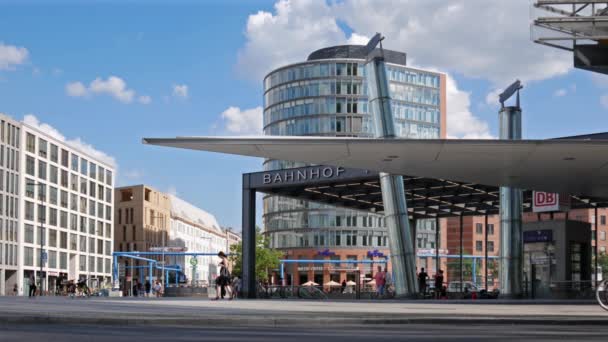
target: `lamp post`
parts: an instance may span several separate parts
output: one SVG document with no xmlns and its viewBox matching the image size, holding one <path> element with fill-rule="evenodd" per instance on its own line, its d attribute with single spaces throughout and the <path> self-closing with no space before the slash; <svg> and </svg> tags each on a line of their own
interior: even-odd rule
<svg viewBox="0 0 608 342">
<path fill-rule="evenodd" d="M 166 218 L 162 215 L 154 215 L 150 217 L 155 220 L 156 219 L 161 219 L 161 230 L 162 228 L 161 235 L 162 244 L 161 249 L 162 256 L 161 271 L 161 281 L 162 285 L 160 286 L 164 286 L 165 282 L 165 268 L 164 270 L 165 262 L 165 257 L 164 252 L 165 254 L 166 236 L 166 230 L 164 222 L 164 218 Z M 152 284 L 152 279 L 150 279 L 151 286 Z"/>
<path fill-rule="evenodd" d="M 44 251 L 44 222 L 46 219 L 46 212 L 44 209 L 44 216 L 45 214 L 44 220 L 40 220 L 40 212 L 37 213 L 38 221 L 40 224 L 40 261 L 40 275 L 39 279 L 40 287 L 40 295 L 43 295 L 44 291 L 44 282 L 43 271 L 44 259 L 43 257 L 45 252 Z M 36 182 L 28 182 L 25 184 L 32 186 L 45 186 L 45 184 Z M 42 202 L 42 197 L 41 198 L 40 187 L 38 193 L 38 198 L 42 203 L 41 208 L 45 208 L 44 206 L 44 202 Z"/>
</svg>

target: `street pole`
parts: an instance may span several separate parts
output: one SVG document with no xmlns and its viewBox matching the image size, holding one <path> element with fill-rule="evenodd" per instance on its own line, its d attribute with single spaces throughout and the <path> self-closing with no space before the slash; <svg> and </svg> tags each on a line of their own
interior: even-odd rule
<svg viewBox="0 0 608 342">
<path fill-rule="evenodd" d="M 44 260 L 43 256 L 44 252 L 44 222 L 41 218 L 40 214 L 42 213 L 38 212 L 38 219 L 40 226 L 39 225 L 40 231 L 40 274 L 39 278 L 40 290 L 40 295 L 43 295 L 44 291 L 44 278 L 43 273 L 44 275 L 43 264 Z M 44 186 L 44 184 L 35 182 L 29 182 L 25 184 L 27 185 L 38 186 L 38 199 L 41 203 L 41 208 L 44 208 L 44 203 L 41 198 L 40 191 L 40 186 Z M 45 214 L 45 220 L 46 218 L 46 211 Z"/>
</svg>

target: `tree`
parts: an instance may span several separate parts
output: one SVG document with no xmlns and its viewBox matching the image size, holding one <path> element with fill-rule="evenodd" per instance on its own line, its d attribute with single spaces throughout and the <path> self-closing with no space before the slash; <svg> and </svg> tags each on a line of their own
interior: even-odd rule
<svg viewBox="0 0 608 342">
<path fill-rule="evenodd" d="M 255 271 L 256 279 L 260 281 L 268 280 L 270 270 L 278 268 L 280 263 L 280 259 L 284 256 L 283 252 L 269 247 L 269 240 L 262 234 L 260 229 L 256 227 L 256 267 Z M 235 244 L 230 247 L 230 260 L 233 265 L 232 273 L 242 278 L 242 244 Z"/>
<path fill-rule="evenodd" d="M 597 259 L 597 263 L 600 268 L 601 268 L 602 272 L 602 276 L 607 273 L 608 273 L 608 254 L 604 253 L 600 253 L 598 258 Z"/>
</svg>

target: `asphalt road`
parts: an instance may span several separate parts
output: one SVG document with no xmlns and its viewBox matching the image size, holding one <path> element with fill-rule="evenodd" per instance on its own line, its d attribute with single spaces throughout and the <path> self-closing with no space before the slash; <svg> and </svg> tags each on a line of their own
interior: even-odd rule
<svg viewBox="0 0 608 342">
<path fill-rule="evenodd" d="M 105 341 L 117 342 L 128 341 L 238 341 L 259 342 L 278 341 L 350 341 L 397 341 L 401 340 L 414 341 L 530 341 L 538 342 L 547 341 L 606 341 L 608 337 L 608 327 L 574 326 L 558 326 L 554 325 L 538 326 L 528 325 L 515 327 L 511 325 L 468 325 L 464 326 L 438 325 L 372 326 L 368 328 L 353 327 L 317 328 L 312 329 L 300 328 L 295 329 L 283 328 L 241 328 L 221 329 L 190 327 L 174 327 L 110 326 L 62 325 L 41 324 L 37 325 L 25 325 L 17 324 L 9 326 L 0 326 L 0 341 L 54 341 Z"/>
</svg>

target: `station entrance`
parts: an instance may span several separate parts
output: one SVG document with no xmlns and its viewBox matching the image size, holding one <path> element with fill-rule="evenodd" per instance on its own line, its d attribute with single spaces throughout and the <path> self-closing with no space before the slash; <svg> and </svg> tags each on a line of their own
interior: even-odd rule
<svg viewBox="0 0 608 342">
<path fill-rule="evenodd" d="M 500 239 L 500 191 L 498 187 L 429 178 L 403 176 L 411 227 L 416 245 L 416 262 L 417 272 L 424 268 L 429 277 L 429 285 L 440 270 L 444 271 L 445 285 L 449 291 L 462 291 L 466 288 L 488 291 L 500 290 L 500 260 L 502 243 Z M 608 201 L 593 197 L 569 196 L 569 210 L 540 213 L 533 212 L 533 191 L 523 191 L 523 255 L 519 256 L 524 270 L 522 277 L 522 296 L 528 298 L 578 298 L 595 285 L 598 248 L 591 240 L 598 223 L 596 218 L 591 224 L 591 216 L 598 218 L 597 209 L 608 206 Z M 380 213 L 384 211 L 378 172 L 319 165 L 299 168 L 243 174 L 243 270 L 244 296 L 255 298 L 257 285 L 248 268 L 254 267 L 255 256 L 249 246 L 255 233 L 256 192 L 298 199 L 345 208 L 363 213 Z M 364 239 L 370 243 L 362 255 L 349 257 L 355 260 L 356 267 L 349 267 L 369 277 L 356 280 L 362 284 L 376 271 L 366 265 L 374 259 L 373 252 L 379 250 L 388 256 L 388 247 L 376 244 L 377 239 L 358 231 L 344 238 L 322 236 L 327 229 L 310 228 L 297 233 L 308 245 L 283 248 L 276 238 L 285 232 L 267 226 L 265 232 L 271 241 L 271 246 L 283 250 L 290 261 L 282 266 L 275 278 L 275 285 L 287 284 L 296 285 L 311 281 L 318 284 L 331 282 L 353 281 L 351 272 L 338 272 L 331 265 L 345 259 L 347 254 L 356 254 L 346 244 L 347 239 Z M 383 226 L 367 229 L 369 235 Z M 548 241 L 534 241 L 539 235 Z M 590 214 L 582 217 L 580 212 Z M 423 241 L 432 241 L 431 246 Z"/>
</svg>

